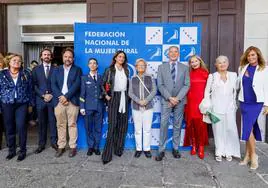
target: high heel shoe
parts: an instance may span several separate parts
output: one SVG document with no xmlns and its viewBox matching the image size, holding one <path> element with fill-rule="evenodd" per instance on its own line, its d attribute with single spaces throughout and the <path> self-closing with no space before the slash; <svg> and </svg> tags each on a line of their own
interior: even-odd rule
<svg viewBox="0 0 268 188">
<path fill-rule="evenodd" d="M 193 155 L 196 155 L 196 143 L 194 137 L 192 140 L 192 146 L 191 153 L 189 154 Z"/>
<path fill-rule="evenodd" d="M 242 161 L 240 161 L 239 165 L 243 166 L 241 165 L 247 165 L 250 161 L 249 153 L 248 155 L 247 153 Z"/>
<path fill-rule="evenodd" d="M 198 155 L 200 159 L 204 159 L 204 146 L 199 146 Z"/>
<path fill-rule="evenodd" d="M 251 159 L 251 163 L 250 168 L 252 170 L 256 170 L 257 169 L 259 165 L 258 164 L 258 155 L 255 154 Z"/>
</svg>

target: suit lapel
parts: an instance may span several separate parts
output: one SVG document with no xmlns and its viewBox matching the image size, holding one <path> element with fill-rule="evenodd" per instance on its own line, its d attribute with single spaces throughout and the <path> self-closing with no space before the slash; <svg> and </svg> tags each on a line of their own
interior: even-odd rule
<svg viewBox="0 0 268 188">
<path fill-rule="evenodd" d="M 60 76 L 59 74 L 60 82 L 60 86 L 63 87 L 64 77 L 64 69 L 63 65 L 59 68 L 59 72 Z M 62 89 L 62 88 L 61 87 L 61 89 Z"/>
<path fill-rule="evenodd" d="M 169 62 L 168 62 L 164 64 L 164 74 L 167 73 L 167 75 L 163 75 L 167 77 L 168 81 L 168 82 L 172 82 L 173 83 L 172 77 L 171 74 L 170 66 Z"/>
<path fill-rule="evenodd" d="M 177 72 L 176 83 L 178 83 L 180 78 L 181 72 L 179 62 L 177 62 Z"/>
</svg>

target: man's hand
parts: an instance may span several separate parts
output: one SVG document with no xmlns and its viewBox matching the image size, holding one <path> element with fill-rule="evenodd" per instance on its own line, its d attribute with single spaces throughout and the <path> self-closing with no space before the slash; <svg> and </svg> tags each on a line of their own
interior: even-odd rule
<svg viewBox="0 0 268 188">
<path fill-rule="evenodd" d="M 54 96 L 50 94 L 46 94 L 42 97 L 44 97 L 44 101 L 46 102 L 50 102 L 53 97 Z"/>
<path fill-rule="evenodd" d="M 170 97 L 169 99 L 169 103 L 173 104 L 171 105 L 173 106 L 177 105 L 179 102 L 179 100 L 175 97 Z"/>
<path fill-rule="evenodd" d="M 62 96 L 58 96 L 60 97 L 58 98 L 60 103 L 64 105 L 67 105 L 68 103 L 68 101 L 64 95 L 60 95 Z"/>
</svg>

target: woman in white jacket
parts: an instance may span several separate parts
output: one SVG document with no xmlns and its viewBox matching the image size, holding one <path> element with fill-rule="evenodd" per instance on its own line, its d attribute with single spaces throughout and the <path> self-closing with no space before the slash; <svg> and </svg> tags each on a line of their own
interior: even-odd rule
<svg viewBox="0 0 268 188">
<path fill-rule="evenodd" d="M 236 91 L 237 75 L 235 72 L 231 72 L 227 71 L 229 64 L 229 59 L 225 56 L 219 56 L 216 60 L 215 64 L 217 71 L 214 73 L 209 75 L 205 91 L 205 97 L 211 97 L 211 112 L 217 116 L 221 120 L 214 124 L 212 122 L 212 127 L 214 136 L 215 148 L 215 155 L 218 162 L 222 161 L 222 157 L 226 157 L 226 161 L 232 161 L 232 157 L 236 157 L 240 158 L 240 146 L 236 123 L 236 112 L 237 108 L 236 103 Z"/>
<path fill-rule="evenodd" d="M 268 113 L 268 86 L 267 82 L 268 78 L 268 68 L 266 67 L 264 59 L 261 52 L 257 47 L 251 46 L 245 52 L 241 57 L 240 61 L 239 74 L 239 84 L 240 88 L 239 97 L 242 119 L 242 140 L 246 140 L 246 153 L 243 161 L 240 162 L 240 165 L 246 165 L 251 161 L 250 169 L 254 170 L 258 168 L 258 157 L 255 150 L 255 140 L 262 141 L 260 128 L 257 120 L 260 115 L 264 115 Z"/>
</svg>

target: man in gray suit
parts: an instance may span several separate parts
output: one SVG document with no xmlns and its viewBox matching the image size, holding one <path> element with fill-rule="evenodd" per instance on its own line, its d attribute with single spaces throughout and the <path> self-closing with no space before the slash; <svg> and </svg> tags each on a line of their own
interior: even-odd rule
<svg viewBox="0 0 268 188">
<path fill-rule="evenodd" d="M 164 63 L 158 67 L 158 76 L 157 74 L 158 88 L 162 96 L 161 103 L 161 119 L 160 132 L 159 153 L 157 157 L 156 156 L 156 161 L 161 161 L 165 155 L 165 147 L 167 140 L 168 126 L 168 121 L 170 117 L 172 111 L 174 116 L 173 131 L 173 148 L 172 153 L 175 158 L 180 158 L 181 156 L 178 149 L 179 145 L 180 135 L 180 129 L 183 118 L 184 108 L 186 101 L 186 95 L 188 91 L 190 86 L 189 73 L 189 69 L 186 65 L 179 63 L 179 48 L 176 46 L 171 46 L 168 53 L 169 59 L 169 63 Z"/>
</svg>

